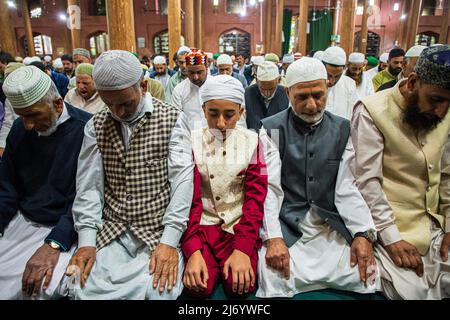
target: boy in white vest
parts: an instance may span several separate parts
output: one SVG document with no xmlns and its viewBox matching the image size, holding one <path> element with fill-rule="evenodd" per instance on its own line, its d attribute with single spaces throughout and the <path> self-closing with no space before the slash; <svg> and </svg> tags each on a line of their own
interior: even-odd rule
<svg viewBox="0 0 450 320">
<path fill-rule="evenodd" d="M 186 261 L 186 265 L 183 280 L 188 295 L 200 298 L 204 298 L 211 295 L 220 278 L 222 278 L 224 290 L 229 296 L 244 296 L 255 291 L 258 250 L 261 245 L 259 231 L 264 213 L 264 204 L 268 184 L 265 164 L 257 133 L 235 126 L 243 112 L 244 90 L 239 80 L 227 75 L 219 75 L 206 81 L 200 92 L 203 103 L 203 109 L 209 127 L 192 132 L 193 150 L 196 166 L 194 173 L 194 195 L 187 230 L 182 240 L 182 248 Z"/>
</svg>

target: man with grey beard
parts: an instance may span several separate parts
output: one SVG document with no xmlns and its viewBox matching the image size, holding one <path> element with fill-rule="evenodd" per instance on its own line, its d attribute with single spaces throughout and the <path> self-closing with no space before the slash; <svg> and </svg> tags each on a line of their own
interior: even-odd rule
<svg viewBox="0 0 450 320">
<path fill-rule="evenodd" d="M 263 298 L 292 297 L 298 293 L 329 288 L 365 293 L 374 293 L 380 286 L 371 244 L 376 240 L 375 227 L 370 215 L 370 211 L 356 186 L 350 169 L 355 159 L 350 134 L 350 121 L 324 110 L 327 104 L 327 71 L 321 60 L 305 57 L 290 64 L 286 76 L 287 85 L 286 92 L 290 101 L 290 107 L 271 117 L 262 120 L 263 126 L 260 132 L 260 137 L 264 144 L 269 184 L 268 192 L 265 203 L 264 230 L 262 237 L 264 244 L 259 254 L 259 288 L 256 296 Z"/>
<path fill-rule="evenodd" d="M 378 232 L 378 241 L 375 246 L 375 254 L 380 270 L 384 294 L 391 299 L 444 299 L 450 297 L 450 262 L 448 258 L 450 243 L 450 145 L 449 137 L 450 119 L 450 45 L 425 49 L 420 56 L 414 71 L 409 75 L 406 81 L 400 81 L 395 87 L 365 98 L 356 107 L 352 122 L 352 138 L 356 153 L 355 173 L 358 187 L 369 207 Z"/>
<path fill-rule="evenodd" d="M 64 273 L 72 254 L 76 248 L 76 236 L 72 215 L 72 206 L 76 191 L 75 181 L 78 156 L 82 145 L 84 127 L 91 115 L 64 102 L 50 77 L 35 66 L 26 66 L 13 71 L 6 79 L 3 87 L 8 103 L 20 118 L 15 121 L 9 133 L 0 168 L 0 299 L 39 299 L 58 298 L 68 294 Z"/>
</svg>

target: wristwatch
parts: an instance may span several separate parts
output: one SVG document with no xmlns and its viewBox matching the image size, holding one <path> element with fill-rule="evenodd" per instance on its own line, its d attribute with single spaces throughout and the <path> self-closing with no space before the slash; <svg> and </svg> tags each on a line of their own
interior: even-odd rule
<svg viewBox="0 0 450 320">
<path fill-rule="evenodd" d="M 355 234 L 354 238 L 359 237 L 363 237 L 369 241 L 369 242 L 374 243 L 375 243 L 377 239 L 375 230 L 371 229 L 364 232 L 359 232 L 355 233 Z"/>
<path fill-rule="evenodd" d="M 50 245 L 50 247 L 56 250 L 61 251 L 61 245 L 60 245 L 54 241 L 52 240 L 47 240 L 46 243 Z"/>
</svg>

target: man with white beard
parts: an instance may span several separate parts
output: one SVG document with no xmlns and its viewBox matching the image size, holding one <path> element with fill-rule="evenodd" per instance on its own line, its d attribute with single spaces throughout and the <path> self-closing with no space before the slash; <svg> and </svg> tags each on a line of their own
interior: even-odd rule
<svg viewBox="0 0 450 320">
<path fill-rule="evenodd" d="M 257 297 L 265 298 L 282 297 L 292 297 L 298 293 L 329 288 L 372 294 L 380 285 L 372 247 L 372 243 L 376 240 L 375 227 L 368 207 L 355 185 L 355 179 L 351 171 L 355 158 L 350 133 L 350 122 L 325 110 L 328 90 L 326 69 L 321 62 L 314 58 L 304 57 L 291 65 L 287 71 L 287 91 L 291 107 L 271 117 L 262 120 L 263 126 L 260 132 L 260 138 L 263 142 L 267 167 L 269 187 L 265 203 L 262 240 L 264 244 L 259 254 L 259 286 Z"/>
<path fill-rule="evenodd" d="M 3 88 L 8 100 L 15 113 L 21 117 L 14 122 L 8 137 L 0 168 L 0 299 L 26 299 L 30 297 L 38 299 L 60 298 L 68 293 L 64 273 L 67 265 L 76 246 L 76 236 L 72 216 L 72 205 L 76 194 L 75 179 L 79 152 L 82 144 L 84 127 L 91 115 L 64 102 L 50 77 L 34 66 L 25 66 L 14 71 L 6 78 Z"/>
</svg>

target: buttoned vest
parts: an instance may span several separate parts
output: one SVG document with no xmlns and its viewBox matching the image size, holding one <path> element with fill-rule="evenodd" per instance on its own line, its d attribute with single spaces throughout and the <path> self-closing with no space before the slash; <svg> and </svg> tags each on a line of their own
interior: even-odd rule
<svg viewBox="0 0 450 320">
<path fill-rule="evenodd" d="M 428 251 L 431 241 L 430 223 L 429 214 L 433 217 L 443 226 L 444 218 L 439 211 L 439 189 L 441 173 L 441 159 L 450 128 L 450 112 L 437 128 L 426 134 L 424 133 L 417 134 L 407 125 L 403 121 L 403 111 L 406 103 L 397 85 L 393 88 L 368 97 L 362 100 L 378 129 L 384 137 L 383 168 L 383 189 L 395 216 L 395 222 L 404 240 L 416 246 L 419 252 L 423 255 Z"/>
<path fill-rule="evenodd" d="M 251 131 L 237 126 L 227 138 L 224 143 L 215 138 L 211 133 L 208 128 L 193 131 L 192 136 L 192 141 L 195 160 L 201 177 L 202 192 L 203 212 L 200 225 L 214 225 L 221 224 L 223 230 L 228 232 L 234 234 L 233 227 L 239 222 L 242 215 L 242 208 L 245 197 L 245 184 L 246 170 L 251 163 L 252 158 L 257 150 L 258 142 L 258 135 Z"/>
<path fill-rule="evenodd" d="M 102 156 L 105 178 L 103 221 L 104 225 L 97 237 L 97 249 L 100 249 L 118 237 L 127 229 L 131 230 L 135 236 L 149 246 L 151 251 L 158 243 L 163 231 L 162 221 L 165 211 L 170 199 L 170 186 L 168 178 L 168 146 L 171 134 L 179 115 L 180 110 L 168 104 L 152 99 L 154 109 L 152 113 L 147 113 L 139 120 L 131 136 L 128 151 L 126 151 L 122 141 L 120 125 L 105 109 L 93 116 L 98 147 Z"/>
<path fill-rule="evenodd" d="M 283 237 L 288 247 L 292 246 L 302 235 L 298 227 L 302 219 L 311 208 L 335 230 L 345 238 L 348 243 L 352 243 L 352 238 L 336 208 L 334 201 L 336 180 L 339 168 L 350 134 L 350 122 L 345 119 L 326 112 L 321 123 L 315 129 L 308 132 L 302 130 L 290 107 L 288 109 L 262 121 L 264 127 L 272 139 L 278 146 L 282 163 L 281 176 L 281 182 L 284 193 L 284 199 L 280 213 L 280 220 Z"/>
</svg>

